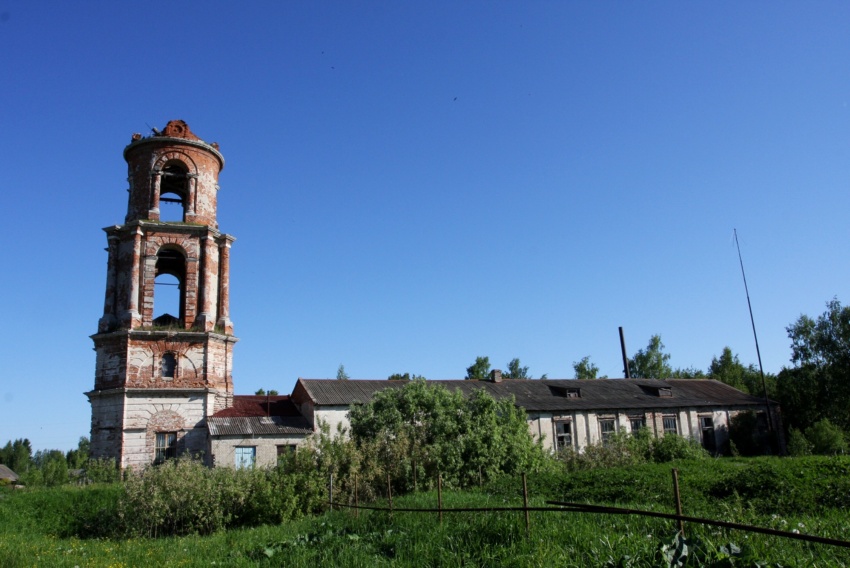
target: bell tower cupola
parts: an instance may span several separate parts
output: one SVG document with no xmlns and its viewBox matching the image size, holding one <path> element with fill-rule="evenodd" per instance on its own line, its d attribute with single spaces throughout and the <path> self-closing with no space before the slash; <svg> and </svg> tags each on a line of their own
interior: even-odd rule
<svg viewBox="0 0 850 568">
<path fill-rule="evenodd" d="M 225 163 L 216 143 L 207 143 L 194 134 L 183 120 L 174 120 L 147 137 L 135 133 L 123 154 L 128 166 L 129 199 L 124 224 L 107 227 L 107 273 L 104 309 L 93 338 L 97 355 L 94 391 L 87 393 L 92 405 L 92 453 L 98 457 L 115 457 L 121 467 L 138 467 L 154 462 L 166 446 L 171 453 L 204 451 L 205 417 L 232 404 L 232 348 L 236 341 L 229 311 L 229 257 L 234 238 L 219 231 L 217 219 L 218 180 Z"/>
</svg>

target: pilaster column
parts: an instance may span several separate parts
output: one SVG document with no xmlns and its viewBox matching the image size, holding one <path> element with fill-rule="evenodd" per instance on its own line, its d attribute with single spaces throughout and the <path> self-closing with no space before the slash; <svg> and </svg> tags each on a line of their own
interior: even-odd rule
<svg viewBox="0 0 850 568">
<path fill-rule="evenodd" d="M 133 249 L 130 261 L 129 289 L 128 294 L 128 308 L 123 317 L 123 323 L 131 329 L 138 327 L 140 323 L 139 303 L 140 287 L 140 272 L 142 236 L 142 232 L 141 228 L 136 226 L 133 235 Z"/>
<path fill-rule="evenodd" d="M 230 248 L 232 243 L 235 239 L 228 235 L 222 235 L 218 241 L 219 247 L 219 286 L 218 309 L 218 325 L 222 327 L 226 334 L 233 334 L 233 325 L 229 317 L 229 264 Z"/>
<path fill-rule="evenodd" d="M 107 280 L 105 296 L 103 317 L 99 320 L 98 331 L 102 333 L 109 331 L 114 328 L 117 322 L 115 317 L 116 303 L 117 277 L 117 253 L 119 238 L 114 232 L 107 235 L 108 244 Z"/>
<path fill-rule="evenodd" d="M 195 323 L 205 331 L 212 331 L 215 325 L 216 317 L 215 309 L 218 291 L 218 275 L 217 250 L 214 238 L 209 234 L 201 237 L 202 255 L 201 273 L 200 278 L 201 299 L 200 314 Z"/>
<path fill-rule="evenodd" d="M 158 170 L 154 170 L 151 174 L 151 185 L 150 208 L 148 214 L 148 218 L 152 220 L 160 220 L 160 198 L 161 176 L 161 172 Z"/>
</svg>

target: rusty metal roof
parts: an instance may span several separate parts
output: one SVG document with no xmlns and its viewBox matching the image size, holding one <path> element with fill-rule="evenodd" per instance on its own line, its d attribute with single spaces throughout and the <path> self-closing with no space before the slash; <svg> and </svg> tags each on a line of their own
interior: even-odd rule
<svg viewBox="0 0 850 568">
<path fill-rule="evenodd" d="M 250 416 L 246 417 L 211 417 L 207 419 L 207 426 L 211 436 L 243 436 L 310 435 L 313 431 L 306 419 L 302 416 L 294 417 L 270 416 Z"/>
<path fill-rule="evenodd" d="M 693 407 L 750 407 L 764 404 L 764 400 L 742 392 L 719 381 L 707 379 L 612 379 L 570 380 L 504 380 L 500 382 L 456 380 L 428 380 L 427 385 L 440 385 L 452 391 L 460 390 L 465 397 L 478 390 L 484 390 L 497 399 L 513 396 L 517 405 L 529 411 L 614 410 Z M 299 379 L 292 396 L 301 403 L 306 396 L 317 406 L 345 406 L 355 402 L 368 403 L 376 392 L 390 388 L 403 388 L 408 381 L 309 379 Z"/>
</svg>

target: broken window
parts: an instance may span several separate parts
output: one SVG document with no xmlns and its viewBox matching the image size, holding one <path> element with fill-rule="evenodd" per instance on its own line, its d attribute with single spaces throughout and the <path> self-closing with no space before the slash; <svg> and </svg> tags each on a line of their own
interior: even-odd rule
<svg viewBox="0 0 850 568">
<path fill-rule="evenodd" d="M 699 418 L 702 442 L 703 447 L 708 451 L 712 453 L 716 452 L 716 443 L 715 432 L 713 422 L 713 418 L 710 416 L 700 416 Z"/>
<path fill-rule="evenodd" d="M 572 422 L 569 420 L 559 420 L 555 422 L 555 438 L 556 450 L 559 451 L 572 447 L 572 427 L 571 429 Z"/>
<path fill-rule="evenodd" d="M 278 460 L 282 457 L 290 454 L 295 452 L 297 447 L 295 444 L 285 444 L 276 446 Z"/>
<path fill-rule="evenodd" d="M 632 433 L 635 433 L 642 429 L 646 427 L 646 416 L 630 416 L 630 424 Z"/>
<path fill-rule="evenodd" d="M 162 379 L 173 379 L 176 374 L 177 362 L 176 358 L 174 354 L 169 352 L 170 353 L 166 353 L 162 356 L 161 367 Z"/>
<path fill-rule="evenodd" d="M 238 469 L 250 469 L 254 467 L 256 458 L 256 446 L 237 446 L 235 449 L 235 467 Z"/>
<path fill-rule="evenodd" d="M 675 415 L 664 415 L 663 418 L 663 430 L 665 434 L 678 434 L 677 419 Z"/>
<path fill-rule="evenodd" d="M 607 444 L 610 439 L 616 432 L 616 422 L 614 418 L 601 418 L 598 420 L 599 424 L 600 437 L 603 444 Z"/>
<path fill-rule="evenodd" d="M 161 249 L 157 254 L 154 288 L 154 325 L 169 326 L 184 321 L 185 290 L 183 284 L 185 280 L 186 266 L 185 258 L 181 251 L 173 249 Z"/>
<path fill-rule="evenodd" d="M 189 184 L 189 178 L 187 170 L 180 164 L 172 164 L 164 167 L 160 174 L 160 221 L 185 221 L 185 206 L 188 200 Z"/>
<path fill-rule="evenodd" d="M 160 464 L 169 459 L 176 458 L 176 452 L 177 432 L 156 432 L 155 447 L 155 455 L 154 464 Z"/>
</svg>

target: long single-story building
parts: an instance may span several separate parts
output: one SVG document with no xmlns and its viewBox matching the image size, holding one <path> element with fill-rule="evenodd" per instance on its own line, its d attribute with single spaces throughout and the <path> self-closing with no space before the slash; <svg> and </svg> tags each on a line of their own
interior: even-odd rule
<svg viewBox="0 0 850 568">
<path fill-rule="evenodd" d="M 617 431 L 632 432 L 647 427 L 656 438 L 671 433 L 698 440 L 709 452 L 721 452 L 728 442 L 731 419 L 741 412 L 752 411 L 766 418 L 765 400 L 742 392 L 719 381 L 707 379 L 690 379 L 502 380 L 499 372 L 493 372 L 487 381 L 451 380 L 426 381 L 430 385 L 438 385 L 453 391 L 459 390 L 466 396 L 481 389 L 498 399 L 510 398 L 526 411 L 530 434 L 552 451 L 570 448 L 580 452 L 589 445 L 601 443 Z M 299 378 L 289 397 L 234 397 L 234 406 L 216 414 L 208 420 L 210 451 L 216 465 L 239 466 L 272 464 L 280 453 L 296 446 L 325 422 L 333 433 L 348 426 L 348 411 L 354 403 L 368 403 L 378 391 L 391 388 L 403 388 L 407 381 L 312 379 Z M 771 401 L 771 414 L 774 424 L 779 424 L 779 405 Z"/>
</svg>

